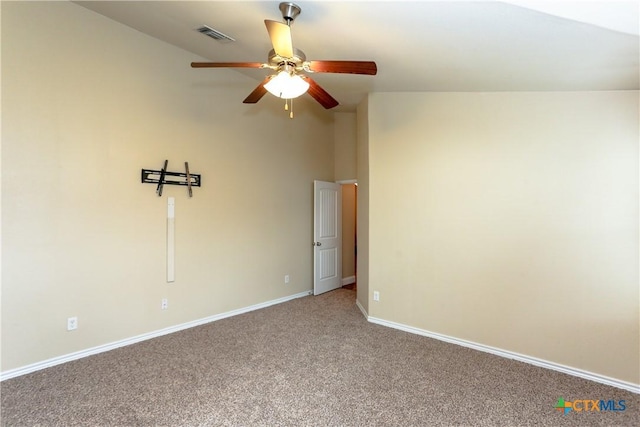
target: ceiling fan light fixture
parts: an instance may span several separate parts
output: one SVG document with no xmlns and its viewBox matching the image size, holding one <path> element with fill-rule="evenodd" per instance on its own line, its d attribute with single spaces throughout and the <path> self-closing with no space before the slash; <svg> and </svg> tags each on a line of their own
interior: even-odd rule
<svg viewBox="0 0 640 427">
<path fill-rule="evenodd" d="M 270 79 L 264 86 L 265 89 L 272 94 L 277 97 L 285 99 L 291 99 L 296 98 L 306 93 L 309 88 L 309 83 L 302 79 L 299 75 L 293 74 L 285 70 L 279 72 L 276 76 Z"/>
</svg>

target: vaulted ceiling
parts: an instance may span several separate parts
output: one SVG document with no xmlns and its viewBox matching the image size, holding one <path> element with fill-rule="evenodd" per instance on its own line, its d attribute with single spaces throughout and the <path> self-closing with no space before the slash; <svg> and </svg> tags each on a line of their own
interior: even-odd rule
<svg viewBox="0 0 640 427">
<path fill-rule="evenodd" d="M 296 1 L 303 11 L 292 25 L 293 44 L 313 60 L 374 60 L 378 66 L 378 74 L 374 76 L 317 73 L 312 77 L 341 103 L 337 110 L 350 110 L 369 92 L 406 91 L 555 91 L 640 89 L 639 1 L 605 1 L 537 2 L 528 0 L 510 2 L 442 1 Z M 76 3 L 149 35 L 194 53 L 194 60 L 266 62 L 271 45 L 263 20 L 283 20 L 276 1 L 78 1 Z M 205 24 L 233 38 L 235 42 L 218 42 L 195 30 Z M 256 84 L 266 76 L 268 69 L 238 69 L 237 71 L 255 79 Z M 217 73 L 217 69 L 194 69 L 193 73 Z M 255 87 L 248 84 L 247 95 Z"/>
</svg>

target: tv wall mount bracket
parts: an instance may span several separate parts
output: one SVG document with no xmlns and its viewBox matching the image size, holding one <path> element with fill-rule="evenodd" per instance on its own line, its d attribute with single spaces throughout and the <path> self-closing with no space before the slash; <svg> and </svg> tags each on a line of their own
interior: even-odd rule
<svg viewBox="0 0 640 427">
<path fill-rule="evenodd" d="M 141 169 L 141 183 L 157 184 L 156 192 L 161 198 L 164 184 L 187 186 L 189 197 L 192 197 L 192 187 L 201 187 L 201 174 L 190 174 L 188 162 L 185 162 L 185 172 L 171 172 L 167 170 L 168 164 L 168 160 L 165 160 L 163 168 L 161 170 Z"/>
</svg>

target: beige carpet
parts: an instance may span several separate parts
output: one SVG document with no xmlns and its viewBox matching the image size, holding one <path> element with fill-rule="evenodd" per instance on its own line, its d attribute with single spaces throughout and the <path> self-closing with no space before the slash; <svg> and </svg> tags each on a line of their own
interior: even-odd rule
<svg viewBox="0 0 640 427">
<path fill-rule="evenodd" d="M 310 296 L 126 347 L 2 382 L 0 386 L 2 426 L 434 426 L 456 425 L 487 426 L 544 425 L 553 426 L 640 426 L 640 395 L 480 352 L 368 323 L 357 308 L 353 291 L 341 289 L 316 297 Z M 571 412 L 565 415 L 553 408 L 560 396 L 567 400 L 582 399 L 625 400 L 627 410 L 620 412 Z"/>
</svg>

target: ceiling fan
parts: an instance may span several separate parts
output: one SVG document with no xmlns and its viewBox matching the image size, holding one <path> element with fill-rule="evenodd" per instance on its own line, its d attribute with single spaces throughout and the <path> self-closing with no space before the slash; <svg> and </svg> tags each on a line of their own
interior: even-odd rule
<svg viewBox="0 0 640 427">
<path fill-rule="evenodd" d="M 190 67 L 197 68 L 267 68 L 275 71 L 275 74 L 269 75 L 244 99 L 243 103 L 256 103 L 268 92 L 278 97 L 285 99 L 285 109 L 288 109 L 288 101 L 300 96 L 306 92 L 325 108 L 329 109 L 338 106 L 339 102 L 335 99 L 310 77 L 305 73 L 338 73 L 372 75 L 376 75 L 377 71 L 376 63 L 372 61 L 328 60 L 315 60 L 307 61 L 305 54 L 300 50 L 293 47 L 291 32 L 291 25 L 301 11 L 300 7 L 290 2 L 281 2 L 279 7 L 285 23 L 269 20 L 264 21 L 273 46 L 268 55 L 268 63 L 250 62 L 192 62 Z M 292 110 L 289 117 L 293 117 Z"/>
</svg>

